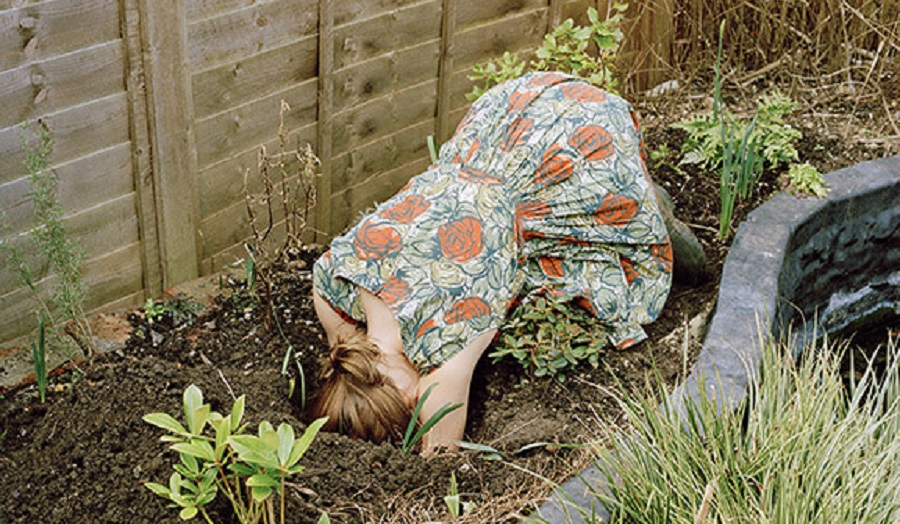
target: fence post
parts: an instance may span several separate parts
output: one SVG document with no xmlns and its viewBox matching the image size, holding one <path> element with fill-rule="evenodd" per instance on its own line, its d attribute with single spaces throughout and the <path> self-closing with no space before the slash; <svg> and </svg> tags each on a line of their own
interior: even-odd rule
<svg viewBox="0 0 900 524">
<path fill-rule="evenodd" d="M 442 0 L 441 36 L 438 70 L 438 81 L 435 128 L 435 137 L 436 145 L 439 146 L 450 137 L 450 112 L 451 104 L 450 97 L 454 67 L 454 41 L 456 22 L 456 2 L 452 0 Z"/>
<path fill-rule="evenodd" d="M 333 133 L 333 80 L 332 76 L 334 59 L 334 25 L 333 0 L 319 0 L 318 12 L 319 16 L 318 34 L 319 40 L 318 63 L 317 140 L 318 155 L 321 163 L 321 176 L 317 178 L 316 240 L 323 242 L 333 237 L 331 217 L 332 201 L 332 181 L 331 176 Z"/>
<path fill-rule="evenodd" d="M 167 287 L 198 276 L 201 249 L 197 226 L 199 207 L 196 174 L 196 157 L 193 122 L 193 109 L 190 72 L 188 65 L 185 0 L 138 0 L 147 102 L 151 166 L 154 183 L 158 238 L 163 285 Z"/>
</svg>

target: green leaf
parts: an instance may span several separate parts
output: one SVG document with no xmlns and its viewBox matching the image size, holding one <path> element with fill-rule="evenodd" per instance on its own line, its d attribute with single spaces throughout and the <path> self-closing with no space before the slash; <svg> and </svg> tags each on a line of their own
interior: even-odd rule
<svg viewBox="0 0 900 524">
<path fill-rule="evenodd" d="M 240 460 L 265 468 L 275 469 L 279 469 L 280 465 L 277 461 L 273 447 L 269 447 L 265 441 L 261 438 L 249 435 L 230 436 L 229 442 L 237 454 Z"/>
<path fill-rule="evenodd" d="M 148 482 L 143 485 L 157 495 L 167 499 L 171 499 L 170 494 L 170 489 L 160 484 L 152 482 Z"/>
<path fill-rule="evenodd" d="M 245 408 L 245 395 L 241 395 L 234 403 L 232 408 L 231 417 L 230 415 L 231 423 L 231 432 L 236 432 L 240 426 L 244 414 Z"/>
<path fill-rule="evenodd" d="M 257 502 L 262 502 L 266 500 L 272 493 L 272 489 L 267 487 L 259 487 L 252 487 L 251 492 L 253 500 Z"/>
<path fill-rule="evenodd" d="M 198 435 L 202 433 L 211 413 L 211 408 L 209 404 L 205 404 L 196 408 L 191 412 L 191 416 L 188 419 L 188 428 L 194 435 Z"/>
<path fill-rule="evenodd" d="M 163 429 L 180 435 L 189 436 L 190 434 L 184 426 L 171 416 L 165 413 L 153 413 L 142 416 L 142 418 L 145 422 Z"/>
<path fill-rule="evenodd" d="M 273 478 L 268 475 L 264 474 L 256 474 L 249 478 L 246 482 L 247 486 L 254 487 L 265 487 L 276 488 L 280 487 L 280 481 Z"/>
<path fill-rule="evenodd" d="M 327 513 L 322 513 L 320 517 L 317 522 L 317 524 L 331 524 L 331 522 L 330 518 Z"/>
<path fill-rule="evenodd" d="M 288 423 L 281 423 L 278 428 L 277 433 L 278 440 L 277 451 L 277 457 L 279 464 L 283 467 L 289 465 L 289 460 L 290 460 L 295 438 L 293 429 Z"/>
<path fill-rule="evenodd" d="M 197 515 L 198 511 L 197 507 L 193 506 L 189 506 L 184 508 L 180 511 L 179 515 L 182 520 L 189 520 L 193 518 Z"/>
<path fill-rule="evenodd" d="M 185 419 L 189 421 L 194 411 L 202 405 L 203 401 L 203 393 L 196 385 L 192 384 L 188 386 L 183 394 L 183 404 Z"/>
<path fill-rule="evenodd" d="M 300 438 L 295 442 L 291 452 L 289 463 L 287 464 L 291 466 L 297 463 L 307 450 L 317 435 L 321 428 L 327 421 L 329 417 L 323 417 L 314 421 L 309 425 Z"/>
<path fill-rule="evenodd" d="M 193 440 L 193 441 L 174 444 L 172 447 L 173 450 L 211 462 L 215 462 L 215 453 L 212 446 L 209 442 L 201 440 Z"/>
</svg>

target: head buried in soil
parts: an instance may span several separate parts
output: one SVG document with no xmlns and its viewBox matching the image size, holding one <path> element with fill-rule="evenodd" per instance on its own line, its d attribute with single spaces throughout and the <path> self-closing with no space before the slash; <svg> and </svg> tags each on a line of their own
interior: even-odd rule
<svg viewBox="0 0 900 524">
<path fill-rule="evenodd" d="M 329 419 L 323 429 L 338 432 L 379 443 L 389 439 L 400 439 L 411 418 L 411 410 L 403 395 L 393 382 L 376 367 L 381 356 L 378 348 L 363 334 L 358 334 L 346 339 L 339 339 L 323 362 L 321 387 L 319 395 L 312 407 L 312 417 L 317 418 L 328 415 Z"/>
</svg>

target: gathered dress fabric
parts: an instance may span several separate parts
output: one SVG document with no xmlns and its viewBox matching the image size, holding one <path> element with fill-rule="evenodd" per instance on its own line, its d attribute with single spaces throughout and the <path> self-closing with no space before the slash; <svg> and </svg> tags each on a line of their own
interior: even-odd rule
<svg viewBox="0 0 900 524">
<path fill-rule="evenodd" d="M 502 326 L 514 306 L 545 292 L 591 311 L 613 346 L 623 349 L 647 337 L 641 326 L 657 319 L 671 286 L 672 249 L 644 162 L 640 129 L 630 104 L 577 78 L 556 73 L 534 73 L 496 85 L 475 102 L 451 138 L 441 149 L 438 161 L 333 242 L 314 267 L 314 282 L 321 296 L 349 321 L 365 322 L 357 288 L 368 290 L 386 303 L 398 320 L 405 355 L 424 374 L 440 366 L 482 332 Z"/>
</svg>

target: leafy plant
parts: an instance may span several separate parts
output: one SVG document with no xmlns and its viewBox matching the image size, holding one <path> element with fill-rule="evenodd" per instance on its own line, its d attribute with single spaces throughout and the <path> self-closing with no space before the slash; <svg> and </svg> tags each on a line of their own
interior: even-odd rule
<svg viewBox="0 0 900 524">
<path fill-rule="evenodd" d="M 285 487 L 287 477 L 304 471 L 300 461 L 326 419 L 319 419 L 310 424 L 298 440 L 291 425 L 283 423 L 276 429 L 266 420 L 259 424 L 257 435 L 247 435 L 242 424 L 245 400 L 243 395 L 234 402 L 231 413 L 223 415 L 211 410 L 209 403 L 204 405 L 202 391 L 192 384 L 185 391 L 183 397 L 183 410 L 187 428 L 167 413 L 153 413 L 143 416 L 144 421 L 172 433 L 161 438 L 172 444 L 170 448 L 179 453 L 180 463 L 175 465 L 167 486 L 151 482 L 146 484 L 148 489 L 180 508 L 180 518 L 187 520 L 201 514 L 207 522 L 212 522 L 205 508 L 221 490 L 229 500 L 239 521 L 243 523 L 276 523 L 273 494 L 278 494 L 280 522 L 285 523 Z M 206 434 L 207 426 L 213 430 L 212 437 Z"/>
<path fill-rule="evenodd" d="M 720 26 L 714 85 L 712 112 L 693 116 L 671 126 L 686 131 L 688 136 L 682 147 L 683 158 L 679 164 L 695 164 L 708 169 L 718 169 L 720 177 L 720 218 L 719 239 L 726 239 L 730 233 L 734 207 L 738 198 L 748 198 L 757 180 L 765 167 L 774 168 L 798 160 L 798 153 L 793 143 L 802 138 L 802 134 L 784 121 L 784 117 L 796 109 L 797 104 L 787 96 L 777 91 L 758 100 L 756 113 L 749 121 L 735 117 L 724 106 L 722 99 L 722 75 L 721 70 L 724 29 L 724 21 Z"/>
<path fill-rule="evenodd" d="M 588 26 L 577 26 L 571 18 L 554 27 L 544 38 L 541 45 L 535 52 L 535 59 L 527 63 L 507 51 L 498 59 L 475 65 L 469 79 L 473 81 L 481 81 L 482 85 L 475 85 L 467 96 L 468 100 L 475 100 L 493 86 L 507 80 L 521 76 L 526 72 L 543 71 L 555 71 L 578 76 L 599 87 L 614 93 L 618 84 L 616 76 L 616 61 L 620 45 L 624 37 L 621 26 L 628 4 L 613 3 L 609 17 L 601 21 L 598 11 L 592 7 L 587 10 L 589 22 Z"/>
<path fill-rule="evenodd" d="M 414 409 L 406 430 L 404 436 L 401 447 L 401 452 L 405 455 L 409 453 L 431 428 L 447 415 L 453 411 L 462 407 L 465 404 L 459 403 L 448 403 L 443 406 L 427 420 L 416 430 L 420 413 L 426 401 L 437 384 L 431 384 L 420 397 Z"/>
<path fill-rule="evenodd" d="M 822 198 L 826 197 L 828 193 L 828 185 L 819 171 L 815 167 L 808 163 L 792 165 L 788 170 L 787 177 L 788 189 L 795 194 L 807 194 Z"/>
<path fill-rule="evenodd" d="M 150 298 L 147 299 L 142 307 L 145 319 L 149 325 L 157 324 L 168 317 L 174 326 L 189 325 L 193 323 L 203 305 L 183 297 L 171 298 L 167 297 L 160 301 Z"/>
<path fill-rule="evenodd" d="M 89 354 L 93 351 L 91 331 L 85 312 L 86 292 L 82 279 L 82 266 L 85 254 L 76 241 L 69 236 L 64 221 L 64 211 L 58 198 L 58 179 L 56 173 L 50 168 L 53 145 L 49 130 L 42 124 L 32 127 L 27 123 L 19 137 L 25 154 L 24 164 L 31 193 L 33 208 L 33 225 L 28 232 L 33 249 L 42 255 L 47 262 L 49 272 L 56 275 L 57 281 L 50 293 L 50 300 L 46 300 L 38 288 L 38 282 L 21 248 L 12 243 L 12 234 L 4 235 L 7 239 L 0 241 L 0 248 L 5 254 L 8 263 L 15 271 L 20 281 L 31 293 L 37 303 L 38 318 L 43 320 L 47 329 L 45 341 L 47 346 L 59 347 L 72 346 L 72 341 L 64 337 L 65 331 L 70 329 Z M 37 139 L 34 145 L 28 139 L 29 129 L 33 129 L 33 133 Z M 2 228 L 9 229 L 5 221 Z"/>
<path fill-rule="evenodd" d="M 551 295 L 541 295 L 533 300 L 525 302 L 514 311 L 503 329 L 503 334 L 490 355 L 495 361 L 510 356 L 536 376 L 553 376 L 560 380 L 564 379 L 566 371 L 584 361 L 597 368 L 608 338 L 591 314 L 584 309 Z"/>
</svg>

